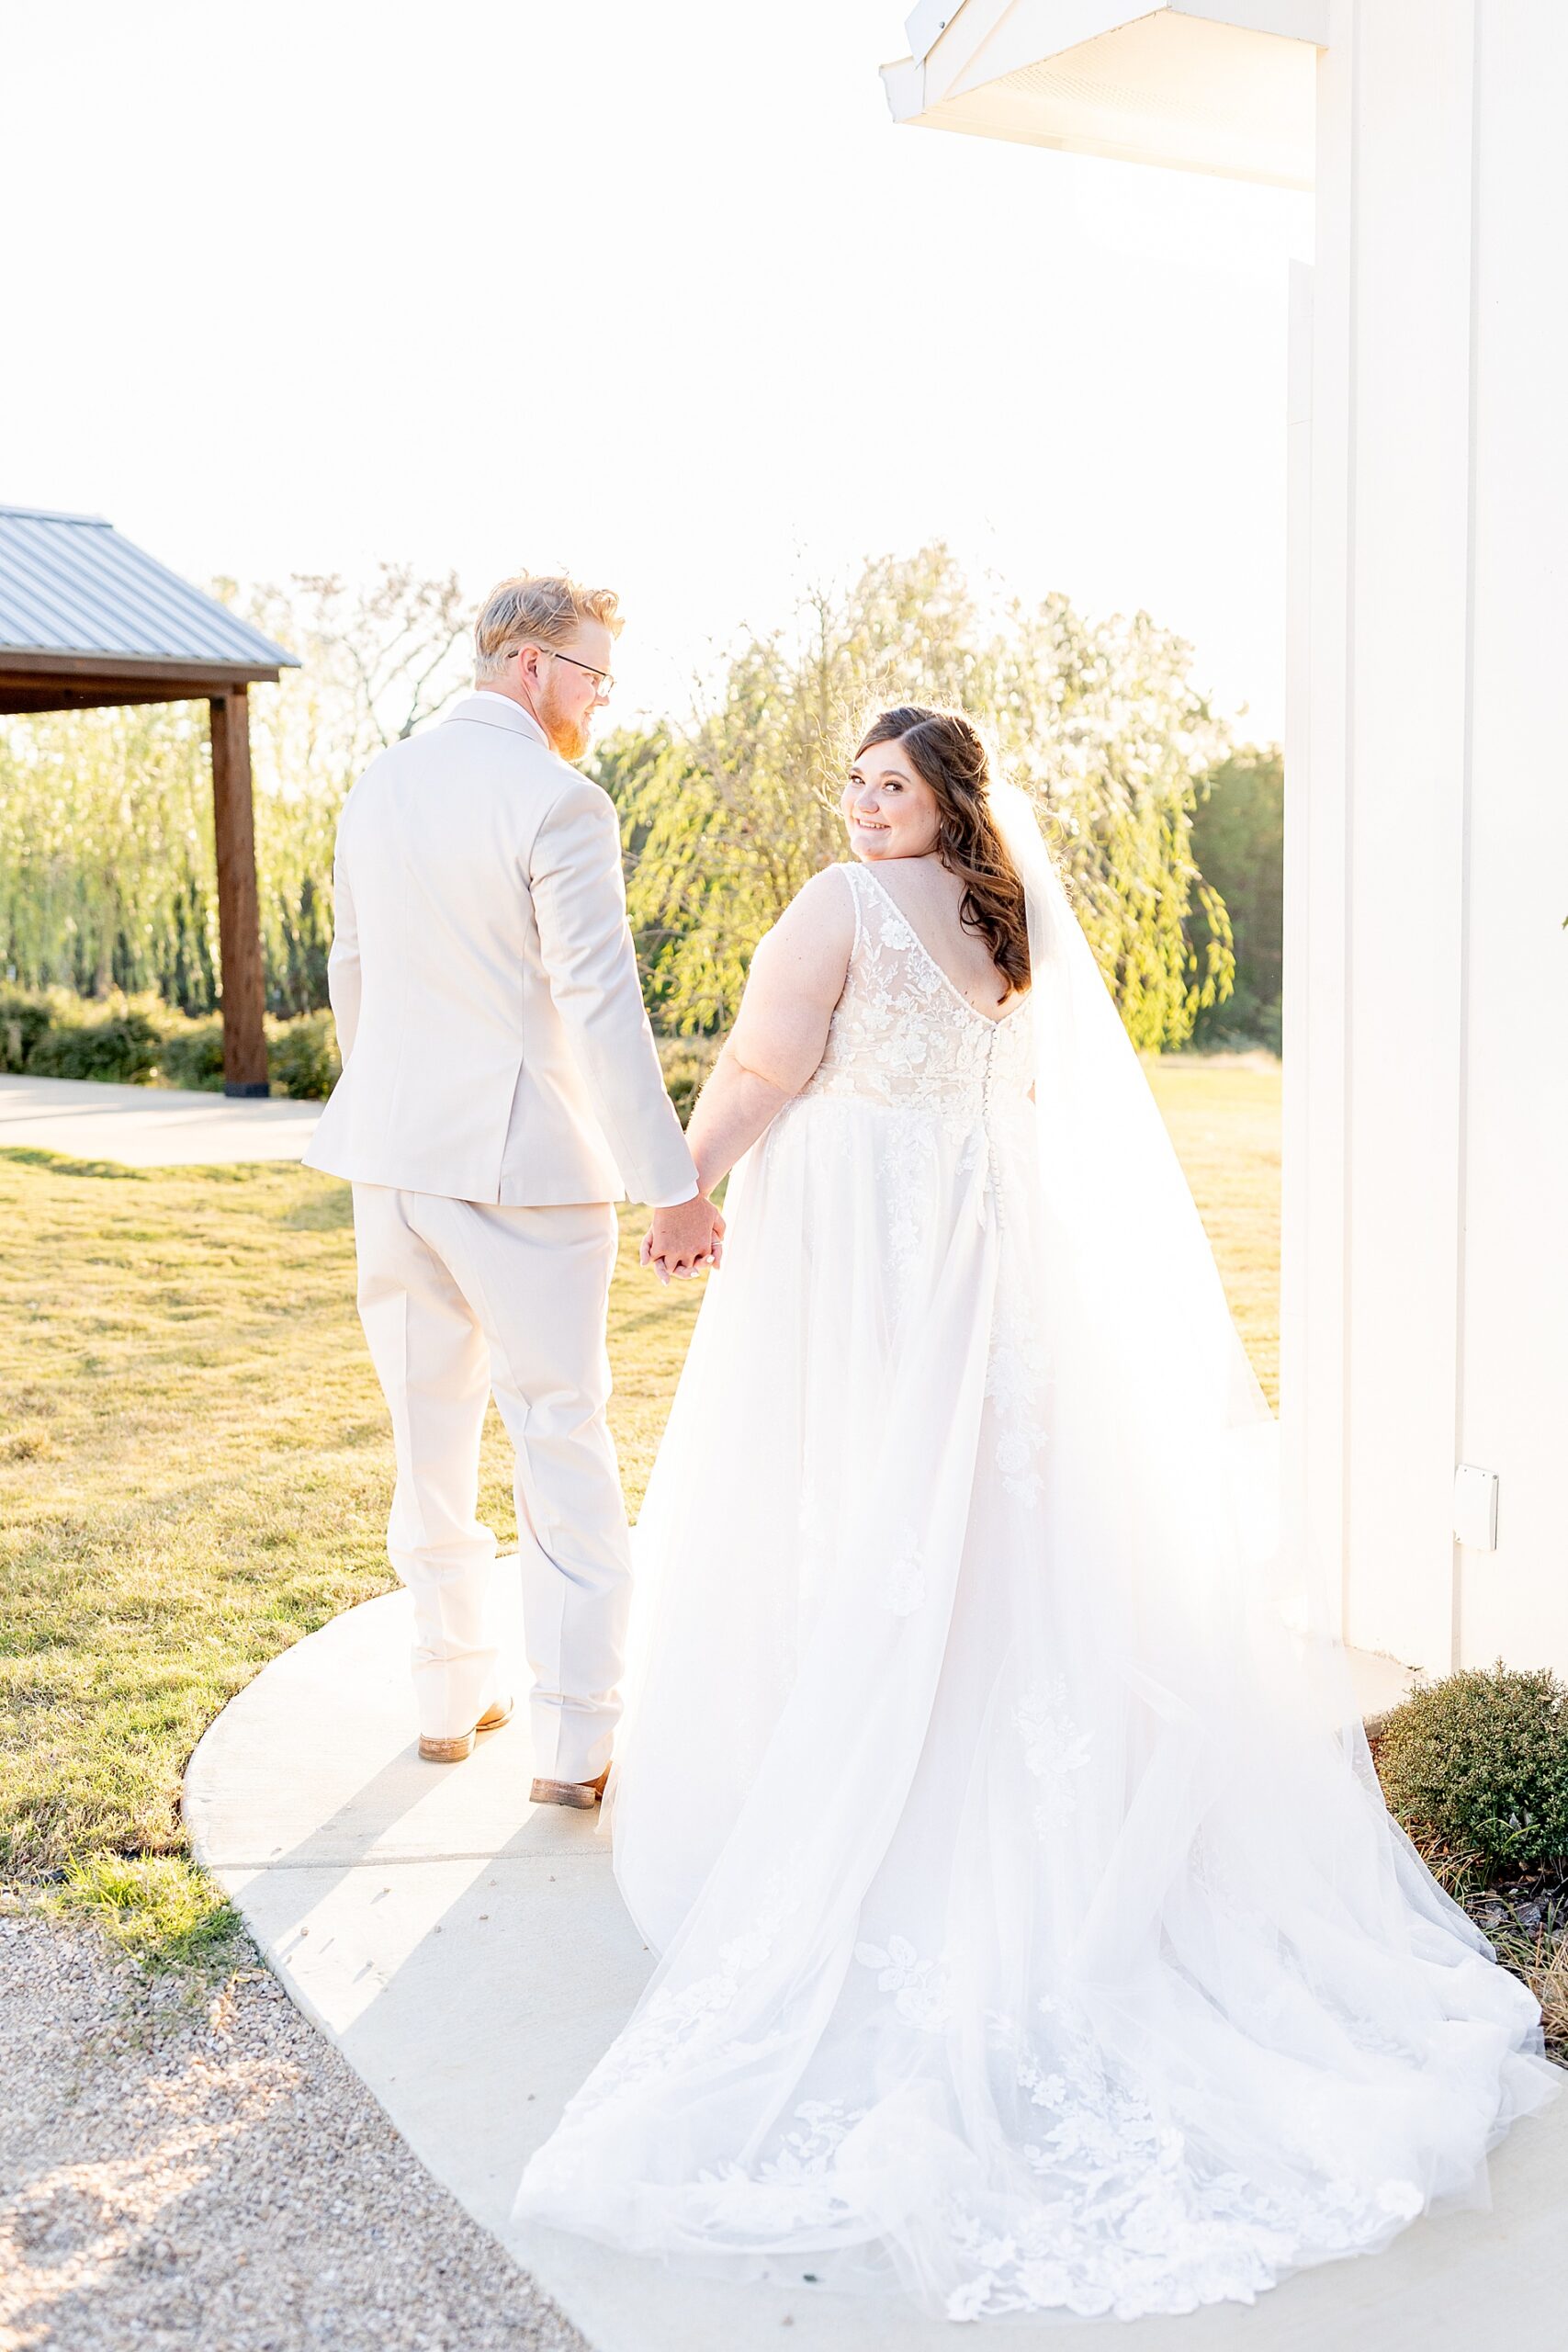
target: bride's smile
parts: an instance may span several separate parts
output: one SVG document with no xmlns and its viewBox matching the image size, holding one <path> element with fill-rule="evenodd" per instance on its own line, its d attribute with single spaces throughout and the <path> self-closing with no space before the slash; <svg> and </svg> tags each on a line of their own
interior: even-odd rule
<svg viewBox="0 0 1568 2352">
<path fill-rule="evenodd" d="M 937 797 L 894 741 L 865 748 L 851 771 L 840 802 L 853 853 L 865 860 L 926 856 L 935 849 L 940 829 Z"/>
</svg>

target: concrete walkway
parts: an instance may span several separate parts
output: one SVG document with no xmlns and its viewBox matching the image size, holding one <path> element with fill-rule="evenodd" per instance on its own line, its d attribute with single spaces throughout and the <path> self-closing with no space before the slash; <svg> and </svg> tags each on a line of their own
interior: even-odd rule
<svg viewBox="0 0 1568 2352">
<path fill-rule="evenodd" d="M 23 1076 L 0 1076 L 0 1149 L 23 1147 L 142 1168 L 300 1159 L 320 1118 L 322 1104 L 288 1100 L 233 1100 L 209 1092 Z"/>
<path fill-rule="evenodd" d="M 226 1708 L 195 1751 L 184 1804 L 197 1857 L 225 1885 L 293 1998 L 347 2057 L 426 2165 L 543 2286 L 601 2352 L 738 2352 L 786 2339 L 800 2352 L 952 2352 L 953 2327 L 842 2298 L 694 2282 L 564 2233 L 510 2225 L 509 2206 L 522 2166 L 631 2008 L 653 1962 L 622 1909 L 593 1818 L 528 1804 L 529 1742 L 521 1715 L 456 1769 L 421 1765 L 411 1739 L 407 1600 L 399 1592 L 355 1609 L 279 1657 Z M 1561 2323 L 1562 2216 L 1568 2208 L 1568 2097 L 1517 2127 L 1493 2159 L 1494 2211 L 1423 2219 L 1382 2255 L 1328 2265 L 1288 2279 L 1250 2308 L 1224 2307 L 1170 2321 L 1010 2324 L 991 2333 L 1022 2352 L 1312 2352 L 1363 2335 L 1382 2352 L 1465 2352 L 1502 2321 L 1517 2339 L 1550 2341 Z M 497 1596 L 507 1649 L 523 1657 L 514 1563 L 500 1564 Z M 1368 1704 L 1399 1696 L 1400 1669 L 1365 1661 Z"/>
</svg>

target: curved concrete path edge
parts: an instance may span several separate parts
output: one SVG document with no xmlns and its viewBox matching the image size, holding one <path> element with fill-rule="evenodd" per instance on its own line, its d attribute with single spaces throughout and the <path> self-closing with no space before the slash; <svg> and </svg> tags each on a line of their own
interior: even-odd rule
<svg viewBox="0 0 1568 2352">
<path fill-rule="evenodd" d="M 0 1149 L 19 1148 L 53 1151 L 76 1159 L 144 1168 L 230 1164 L 257 1161 L 298 1161 L 310 1143 L 324 1105 L 280 1098 L 231 1099 L 216 1092 L 23 1076 L 0 1074 Z"/>
<path fill-rule="evenodd" d="M 220 1882 L 299 2007 L 343 2051 L 425 2166 L 550 2294 L 599 2352 L 739 2352 L 784 2339 L 798 2352 L 932 2352 L 953 2344 L 953 2326 L 850 2298 L 695 2281 L 559 2232 L 512 2225 L 510 2204 L 523 2165 L 629 2012 L 653 1963 L 621 1905 L 595 1818 L 528 1804 L 532 1765 L 522 1712 L 458 1768 L 420 1764 L 412 1740 L 407 1598 L 397 1592 L 355 1608 L 278 1657 L 227 1706 L 198 1745 L 186 1773 L 184 1805 L 197 1859 Z M 1568 2097 L 1517 2127 L 1492 2159 L 1493 2208 L 1423 2218 L 1382 2255 L 1328 2265 L 1288 2279 L 1251 2307 L 1226 2306 L 1168 2321 L 1006 2323 L 1001 2340 L 1046 2352 L 1317 2352 L 1365 2330 L 1382 2352 L 1456 2352 L 1502 2324 L 1551 2340 L 1562 2321 L 1563 2213 L 1568 2212 Z M 520 1690 L 525 1680 L 515 1562 L 497 1564 L 497 1611 Z"/>
</svg>

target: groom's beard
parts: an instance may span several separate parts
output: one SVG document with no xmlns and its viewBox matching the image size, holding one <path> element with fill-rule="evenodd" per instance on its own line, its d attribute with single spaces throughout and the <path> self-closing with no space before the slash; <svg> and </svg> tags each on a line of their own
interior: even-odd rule
<svg viewBox="0 0 1568 2352">
<path fill-rule="evenodd" d="M 588 750 L 591 739 L 591 718 L 587 713 L 577 718 L 554 704 L 554 697 L 547 695 L 540 700 L 538 717 L 552 748 L 559 757 L 570 763 L 580 760 Z"/>
<path fill-rule="evenodd" d="M 570 763 L 574 763 L 585 754 L 591 742 L 591 728 L 586 718 L 574 721 L 561 717 L 547 724 L 552 747 L 559 757 Z"/>
</svg>

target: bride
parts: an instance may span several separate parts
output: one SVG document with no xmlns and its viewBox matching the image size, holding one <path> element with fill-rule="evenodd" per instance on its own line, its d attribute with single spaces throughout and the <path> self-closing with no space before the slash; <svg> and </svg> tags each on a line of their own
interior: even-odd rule
<svg viewBox="0 0 1568 2352">
<path fill-rule="evenodd" d="M 638 1589 L 626 1726 L 606 1801 L 618 1885 L 660 1964 L 634 2015 L 525 2172 L 516 2211 L 706 2274 L 908 2294 L 953 2321 L 1050 2312 L 1128 2317 L 1253 2298 L 1294 2267 L 1374 2248 L 1434 2204 L 1485 2203 L 1488 2148 L 1556 2089 L 1533 1996 L 1504 1969 L 1384 1810 L 1317 1575 L 1273 1526 L 1274 1429 L 1231 1323 L 1207 1241 L 1134 1053 L 1021 794 L 993 782 L 978 734 L 956 713 L 899 707 L 870 728 L 842 795 L 852 859 L 814 876 L 758 949 L 736 1025 L 689 1135 L 705 1193 L 730 1171 L 725 1263 L 710 1282 L 637 1529 Z"/>
</svg>

